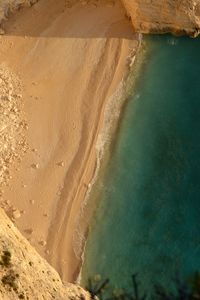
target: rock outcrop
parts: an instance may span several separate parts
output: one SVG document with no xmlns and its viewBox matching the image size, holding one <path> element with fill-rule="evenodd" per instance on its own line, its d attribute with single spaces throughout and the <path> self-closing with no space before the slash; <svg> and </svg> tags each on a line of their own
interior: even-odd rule
<svg viewBox="0 0 200 300">
<path fill-rule="evenodd" d="M 37 2 L 39 0 L 0 0 L 0 25 L 2 21 L 6 19 L 9 13 L 14 11 L 22 7 L 29 6 L 30 6 Z"/>
<path fill-rule="evenodd" d="M 89 300 L 91 295 L 76 285 L 70 284 L 64 285 L 56 271 L 43 259 L 40 256 L 20 233 L 1 208 L 0 211 L 0 300 L 15 300 L 19 299 L 34 300 L 48 300 L 52 299 L 59 300 Z"/>
<path fill-rule="evenodd" d="M 127 15 L 131 18 L 133 25 L 135 31 L 142 33 L 153 33 L 157 34 L 164 33 L 172 33 L 177 35 L 181 35 L 185 34 L 190 36 L 195 37 L 200 34 L 200 0 L 122 0 L 123 3 L 127 11 Z M 7 17 L 9 13 L 21 7 L 26 6 L 30 6 L 39 0 L 0 0 L 0 23 Z M 71 2 L 72 0 L 66 1 L 66 3 Z"/>
<path fill-rule="evenodd" d="M 135 31 L 143 33 L 172 33 L 177 35 L 181 35 L 185 34 L 190 36 L 195 37 L 200 33 L 200 0 L 122 0 L 127 11 L 128 16 L 131 18 Z"/>
</svg>

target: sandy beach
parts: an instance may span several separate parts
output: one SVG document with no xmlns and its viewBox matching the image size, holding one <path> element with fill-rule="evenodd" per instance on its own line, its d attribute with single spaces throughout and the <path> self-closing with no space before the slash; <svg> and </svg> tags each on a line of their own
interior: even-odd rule
<svg viewBox="0 0 200 300">
<path fill-rule="evenodd" d="M 23 127 L 24 131 L 23 135 L 23 147 L 13 149 L 17 154 L 17 161 L 11 165 L 9 183 L 1 189 L 1 204 L 20 230 L 43 257 L 47 259 L 57 270 L 64 281 L 74 281 L 79 271 L 81 258 L 76 255 L 74 248 L 76 241 L 75 233 L 80 209 L 95 171 L 97 160 L 96 142 L 103 126 L 105 108 L 119 87 L 122 81 L 127 76 L 132 57 L 138 45 L 138 41 L 132 30 L 132 26 L 126 17 L 124 8 L 118 0 L 109 1 L 105 0 L 87 1 L 41 0 L 30 8 L 22 9 L 9 18 L 4 27 L 6 34 L 0 37 L 0 66 L 4 66 L 20 80 L 20 98 L 23 103 L 23 122 L 17 128 Z"/>
</svg>

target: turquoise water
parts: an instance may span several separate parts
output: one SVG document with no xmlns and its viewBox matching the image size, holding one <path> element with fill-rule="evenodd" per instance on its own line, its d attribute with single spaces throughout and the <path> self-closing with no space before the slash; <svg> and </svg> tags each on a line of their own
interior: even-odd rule
<svg viewBox="0 0 200 300">
<path fill-rule="evenodd" d="M 200 270 L 200 54 L 200 39 L 193 40 L 188 38 L 175 38 L 168 36 L 146 38 L 147 49 L 146 60 L 141 69 L 134 93 L 127 103 L 120 126 L 112 151 L 112 156 L 108 164 L 104 178 L 99 179 L 96 189 L 98 196 L 98 207 L 93 219 L 89 233 L 84 264 L 82 274 L 84 284 L 88 277 L 97 274 L 101 274 L 103 278 L 110 278 L 114 286 L 126 286 L 131 274 L 138 272 L 141 280 L 143 289 L 150 288 L 157 282 L 167 286 L 177 272 L 183 277 L 189 276 L 193 271 Z"/>
</svg>

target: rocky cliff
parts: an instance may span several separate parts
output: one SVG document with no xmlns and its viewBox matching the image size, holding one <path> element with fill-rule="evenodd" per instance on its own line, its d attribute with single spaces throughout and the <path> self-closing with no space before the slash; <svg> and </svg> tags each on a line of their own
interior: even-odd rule
<svg viewBox="0 0 200 300">
<path fill-rule="evenodd" d="M 90 300 L 90 294 L 84 291 L 78 286 L 71 284 L 64 285 L 55 270 L 43 259 L 39 255 L 30 245 L 13 224 L 3 211 L 0 208 L 0 299 L 3 300 L 31 299 L 38 300 L 48 300 L 52 299 L 61 300 Z"/>
<path fill-rule="evenodd" d="M 127 11 L 128 16 L 131 18 L 135 31 L 143 33 L 171 33 L 179 35 L 186 34 L 195 37 L 200 33 L 200 0 L 122 0 Z"/>
<path fill-rule="evenodd" d="M 18 9 L 23 6 L 30 6 L 37 2 L 39 0 L 0 0 L 0 23 L 7 17 L 9 13 L 14 11 Z"/>
<path fill-rule="evenodd" d="M 200 33 L 200 0 L 122 0 L 123 3 L 127 11 L 127 15 L 131 18 L 133 25 L 135 31 L 143 33 L 171 33 L 179 35 L 186 34 L 195 37 Z M 13 11 L 23 6 L 29 6 L 33 4 L 39 0 L 0 0 L 0 23 L 7 16 L 10 11 Z M 85 3 L 89 1 L 83 1 Z"/>
</svg>

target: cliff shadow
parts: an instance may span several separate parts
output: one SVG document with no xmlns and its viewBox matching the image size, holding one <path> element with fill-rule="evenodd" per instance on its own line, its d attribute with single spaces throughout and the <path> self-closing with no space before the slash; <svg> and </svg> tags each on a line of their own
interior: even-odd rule
<svg viewBox="0 0 200 300">
<path fill-rule="evenodd" d="M 33 7 L 22 8 L 9 16 L 8 21 L 3 22 L 2 26 L 7 36 L 36 37 L 61 38 L 105 38 L 103 37 L 112 38 L 117 38 L 134 39 L 135 37 L 131 23 L 127 16 L 124 8 L 119 0 L 88 0 L 84 2 L 77 1 L 73 6 L 70 0 L 71 5 L 69 4 L 69 0 L 40 0 L 40 1 L 32 6 Z"/>
</svg>

